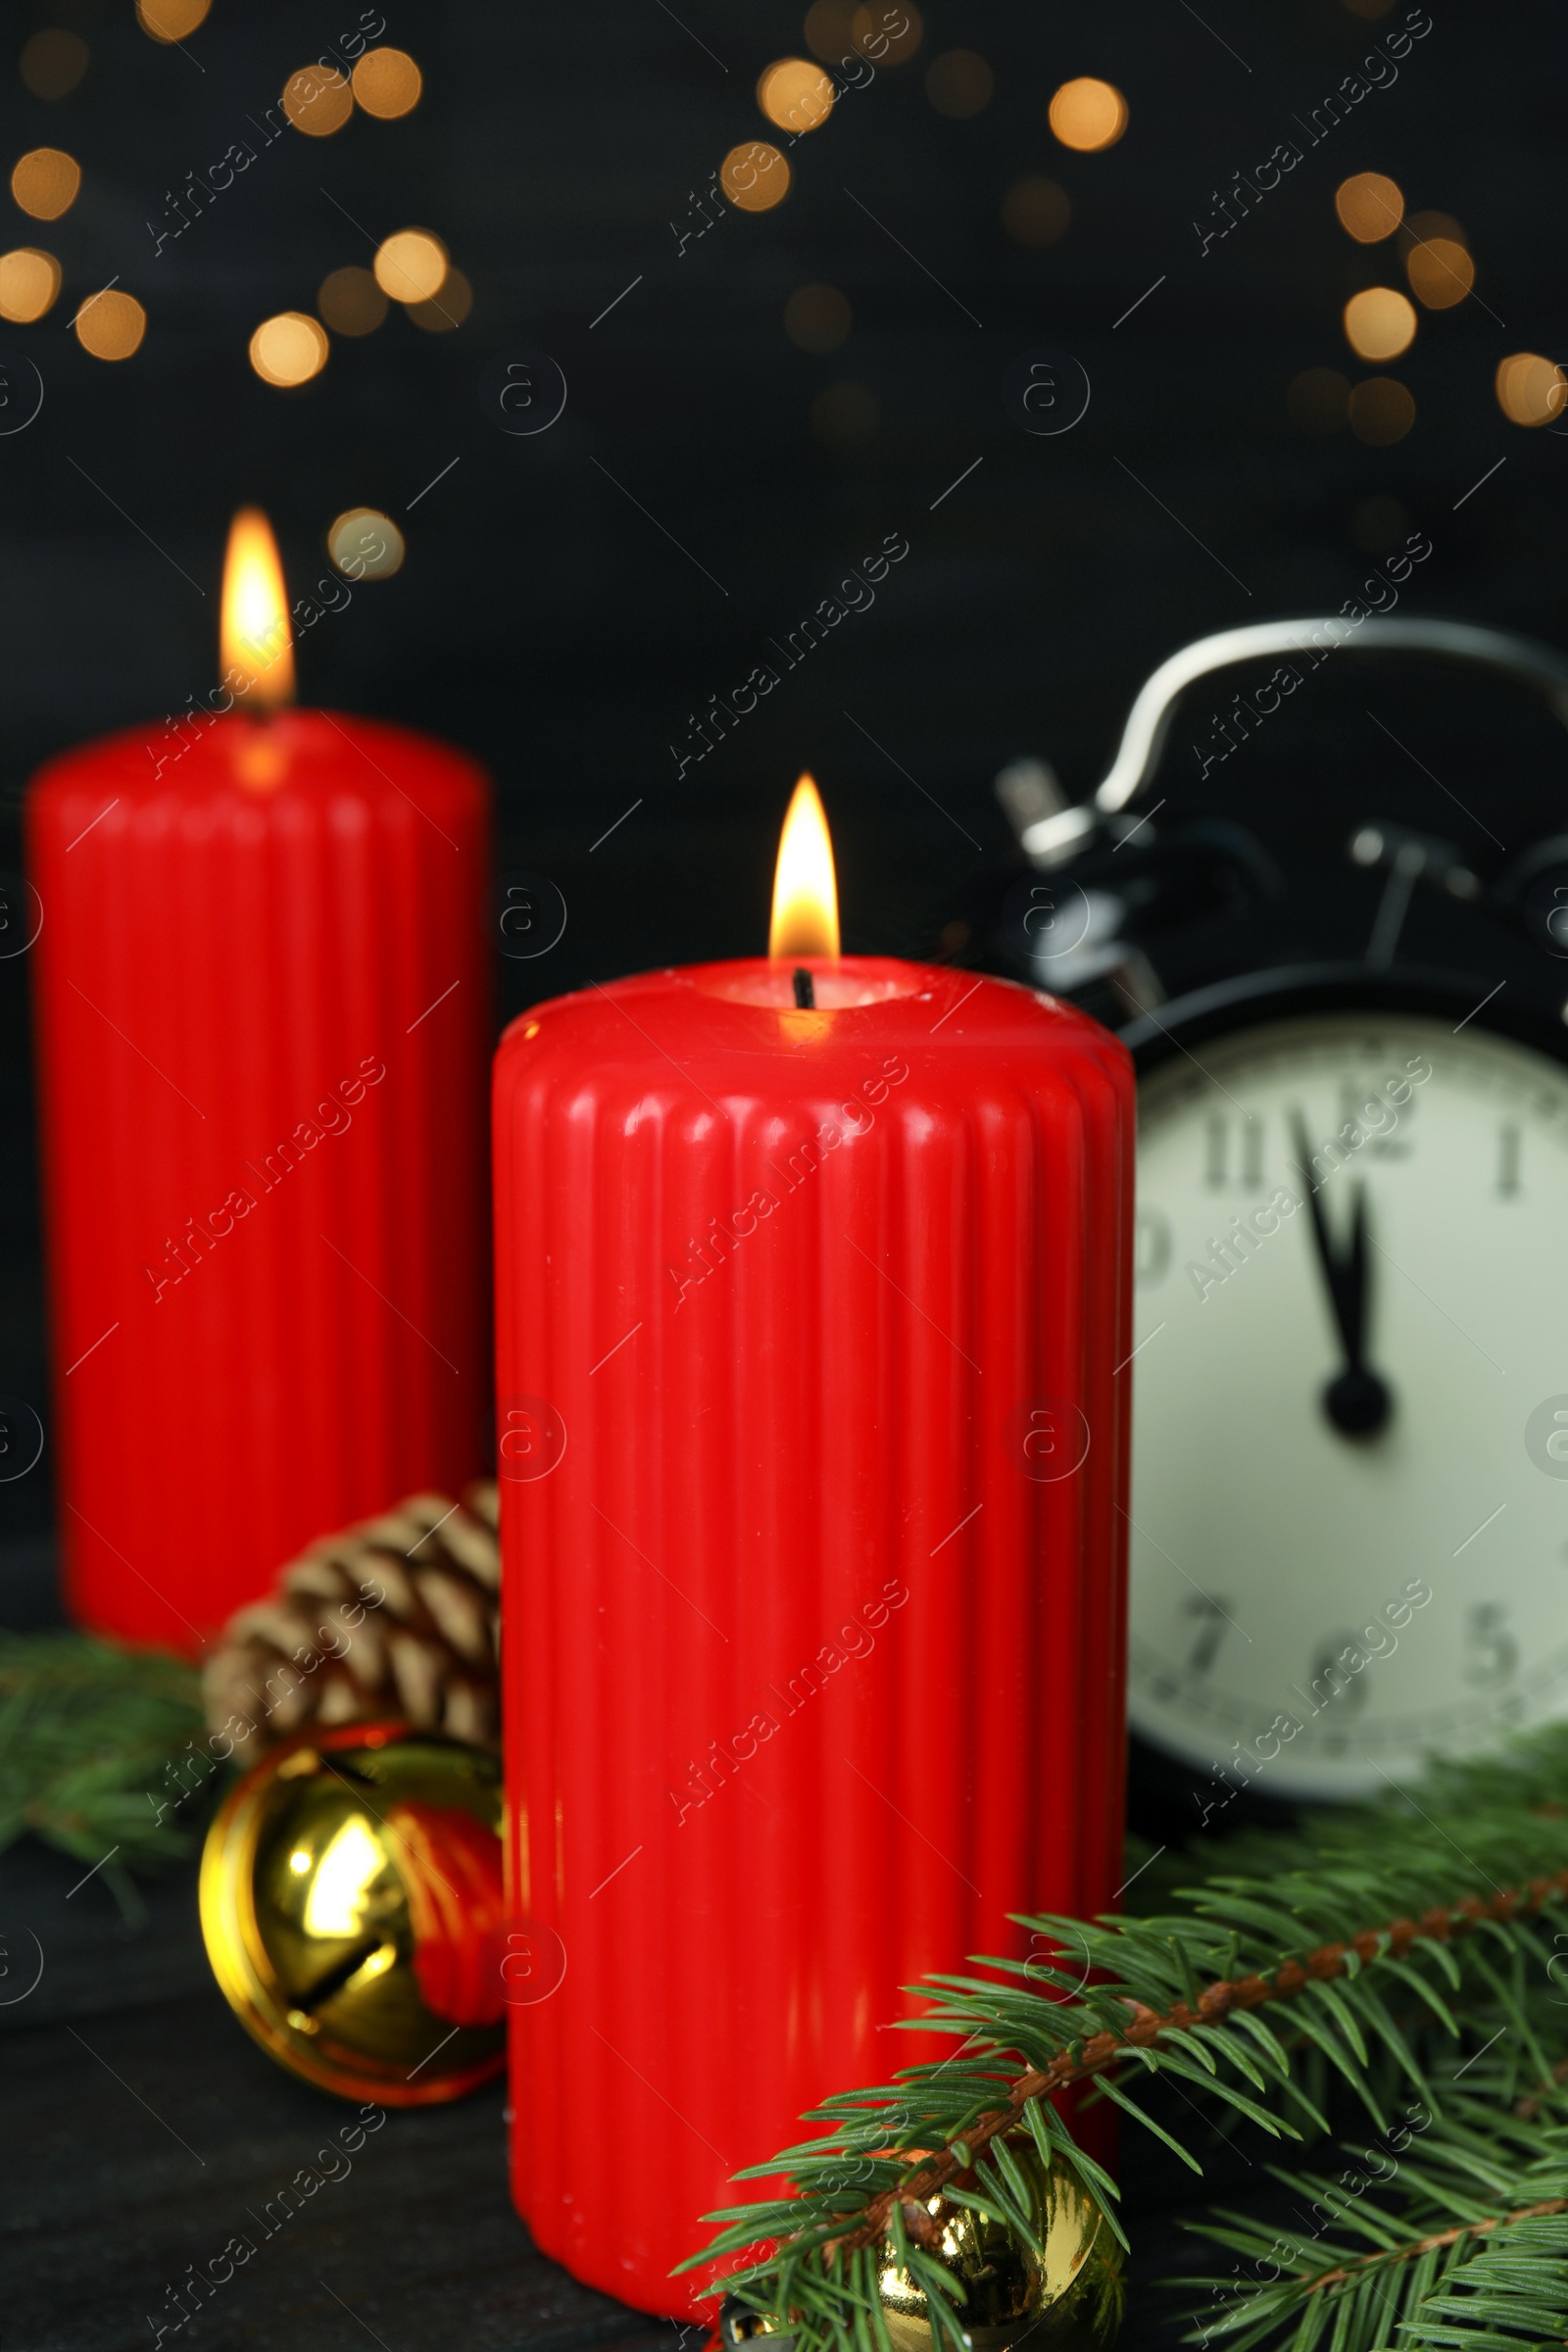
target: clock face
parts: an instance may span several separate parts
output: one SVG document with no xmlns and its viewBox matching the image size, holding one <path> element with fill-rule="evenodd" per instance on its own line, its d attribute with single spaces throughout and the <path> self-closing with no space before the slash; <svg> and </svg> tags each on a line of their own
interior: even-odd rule
<svg viewBox="0 0 1568 2352">
<path fill-rule="evenodd" d="M 1477 1025 L 1384 1010 L 1274 1018 L 1173 1054 L 1141 1084 L 1131 1561 L 1130 1712 L 1137 1732 L 1210 1779 L 1213 1826 L 1240 1786 L 1282 1799 L 1367 1793 L 1405 1780 L 1430 1750 L 1475 1751 L 1509 1728 L 1568 1713 L 1568 1068 Z"/>
</svg>

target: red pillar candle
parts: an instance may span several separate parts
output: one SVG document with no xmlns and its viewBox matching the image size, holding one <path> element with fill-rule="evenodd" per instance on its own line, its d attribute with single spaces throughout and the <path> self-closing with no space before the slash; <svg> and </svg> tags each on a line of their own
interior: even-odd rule
<svg viewBox="0 0 1568 2352">
<path fill-rule="evenodd" d="M 882 2080 L 918 2050 L 887 2025 L 915 2006 L 900 1987 L 976 1952 L 1020 1948 L 1011 1911 L 1106 1909 L 1121 1880 L 1123 1522 L 1133 1100 L 1127 1056 L 1107 1032 L 1052 999 L 970 973 L 829 954 L 657 972 L 536 1007 L 506 1032 L 494 1097 L 510 1902 L 514 2194 L 540 2246 L 583 2279 L 655 2314 L 684 2307 L 690 2287 L 667 2273 L 702 2242 L 701 2214 L 738 2199 L 728 2176 L 807 2134 L 796 2119 L 821 2095 Z"/>
<path fill-rule="evenodd" d="M 68 1598 L 79 1623 L 117 1636 L 192 1650 L 305 1543 L 424 1483 L 454 1490 L 478 1461 L 489 1391 L 484 1095 L 491 1031 L 490 974 L 482 928 L 488 790 L 474 763 L 432 740 L 355 716 L 258 707 L 292 675 L 276 553 L 237 526 L 225 581 L 224 685 L 212 699 L 222 715 L 122 733 L 56 760 L 33 783 L 26 817 L 30 873 L 42 904 L 35 993 L 62 1538 Z"/>
</svg>

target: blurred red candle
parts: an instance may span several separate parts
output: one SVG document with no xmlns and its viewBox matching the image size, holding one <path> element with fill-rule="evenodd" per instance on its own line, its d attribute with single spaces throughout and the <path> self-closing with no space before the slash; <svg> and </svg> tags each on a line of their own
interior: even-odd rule
<svg viewBox="0 0 1568 2352">
<path fill-rule="evenodd" d="M 488 1398 L 484 1128 L 492 1000 L 482 928 L 489 796 L 475 764 L 428 738 L 364 718 L 281 708 L 293 691 L 286 590 L 264 517 L 236 516 L 223 587 L 222 687 L 175 726 L 131 729 L 56 760 L 33 782 L 25 817 L 29 865 L 44 912 L 34 961 L 61 1529 L 68 1597 L 78 1623 L 120 1637 L 192 1649 L 304 1543 L 423 1484 L 451 1488 L 475 1470 Z"/>
<path fill-rule="evenodd" d="M 808 2134 L 796 2119 L 819 2096 L 884 2079 L 919 2047 L 885 2027 L 914 2006 L 900 1986 L 980 1950 L 1020 1949 L 1009 1912 L 1109 1908 L 1121 1879 L 1123 1522 L 1133 1092 L 1120 1045 L 1078 1012 L 1011 984 L 879 958 L 839 958 L 830 856 L 813 791 L 798 798 L 781 855 L 771 958 L 655 973 L 536 1007 L 506 1032 L 495 1073 L 498 1353 L 509 1807 L 514 2192 L 539 2245 L 583 2279 L 656 2314 L 684 2308 L 691 2288 L 668 2270 L 703 2242 L 702 2213 L 739 2199 L 728 2175 Z"/>
</svg>

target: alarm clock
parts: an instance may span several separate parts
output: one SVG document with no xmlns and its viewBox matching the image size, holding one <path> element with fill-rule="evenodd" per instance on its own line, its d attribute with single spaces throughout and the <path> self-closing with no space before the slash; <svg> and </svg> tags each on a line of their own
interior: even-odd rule
<svg viewBox="0 0 1568 2352">
<path fill-rule="evenodd" d="M 1006 967 L 1107 1013 L 1134 1054 L 1140 1079 L 1131 1476 L 1129 1697 L 1136 1779 L 1160 1785 L 1170 1829 L 1236 1821 L 1238 1796 L 1290 1804 L 1399 1788 L 1432 1752 L 1470 1753 L 1568 1708 L 1568 1006 L 1490 983 L 1485 926 L 1513 925 L 1550 953 L 1568 957 L 1568 839 L 1540 844 L 1486 887 L 1446 842 L 1369 820 L 1348 841 L 1349 861 L 1385 877 L 1366 956 L 1223 973 L 1166 1002 L 1159 987 L 1160 941 L 1199 912 L 1265 906 L 1280 881 L 1263 842 L 1214 823 L 1154 829 L 1138 811 L 1181 694 L 1214 670 L 1325 643 L 1478 663 L 1531 687 L 1568 721 L 1568 660 L 1503 633 L 1443 621 L 1264 622 L 1199 641 L 1160 666 L 1134 701 L 1111 770 L 1089 803 L 1066 807 L 1046 769 L 1017 767 L 998 780 L 1030 865 L 1004 899 L 994 942 Z M 1401 963 L 1402 919 L 1416 889 L 1436 888 L 1481 928 L 1476 974 Z"/>
</svg>

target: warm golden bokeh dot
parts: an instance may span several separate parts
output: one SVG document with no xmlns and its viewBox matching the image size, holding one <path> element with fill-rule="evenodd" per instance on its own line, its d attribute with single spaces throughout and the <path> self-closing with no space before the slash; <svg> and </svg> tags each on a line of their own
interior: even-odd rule
<svg viewBox="0 0 1568 2352">
<path fill-rule="evenodd" d="M 851 382 L 839 382 L 824 388 L 812 401 L 809 416 L 812 433 L 826 447 L 846 453 L 864 448 L 875 436 L 879 422 L 879 407 L 874 395 L 864 386 Z"/>
<path fill-rule="evenodd" d="M 1407 297 L 1394 289 L 1376 285 L 1352 296 L 1344 308 L 1344 326 L 1348 341 L 1361 359 L 1383 362 L 1402 354 L 1413 341 L 1417 325 L 1417 314 Z"/>
<path fill-rule="evenodd" d="M 775 126 L 801 134 L 814 129 L 826 122 L 834 104 L 834 87 L 821 66 L 801 58 L 784 58 L 767 67 L 759 78 L 756 93 L 760 109 Z"/>
<path fill-rule="evenodd" d="M 917 51 L 923 38 L 923 21 L 917 9 L 904 0 L 893 6 L 888 0 L 878 0 L 878 5 L 855 7 L 850 24 L 851 48 L 877 66 L 897 66 L 908 61 Z"/>
<path fill-rule="evenodd" d="M 1436 310 L 1449 308 L 1464 300 L 1474 285 L 1474 263 L 1463 245 L 1450 238 L 1439 236 L 1412 244 L 1404 259 L 1411 290 L 1425 307 Z"/>
<path fill-rule="evenodd" d="M 381 511 L 359 506 L 336 516 L 326 534 L 328 554 L 334 565 L 347 576 L 354 579 L 376 579 L 390 577 L 403 565 L 407 546 L 398 525 Z"/>
<path fill-rule="evenodd" d="M 55 220 L 69 210 L 79 192 L 81 177 L 79 166 L 64 151 L 49 147 L 40 147 L 21 156 L 11 174 L 11 193 L 21 209 L 36 219 Z"/>
<path fill-rule="evenodd" d="M 1112 84 L 1085 75 L 1060 84 L 1050 102 L 1049 119 L 1053 132 L 1063 145 L 1080 153 L 1107 149 L 1122 137 L 1128 119 L 1128 106 L 1123 96 Z"/>
<path fill-rule="evenodd" d="M 429 332 L 445 332 L 460 326 L 469 314 L 472 304 L 472 288 L 465 273 L 454 268 L 449 268 L 437 297 L 405 306 L 408 318 L 416 325 Z"/>
<path fill-rule="evenodd" d="M 986 59 L 974 50 L 956 49 L 943 53 L 933 61 L 924 76 L 928 99 L 937 111 L 954 120 L 970 119 L 984 110 L 994 94 L 994 75 Z"/>
<path fill-rule="evenodd" d="M 254 332 L 249 343 L 249 358 L 254 370 L 267 382 L 280 389 L 301 385 L 317 375 L 326 363 L 329 349 L 328 338 L 318 321 L 309 315 L 297 312 L 284 312 L 263 321 Z"/>
<path fill-rule="evenodd" d="M 348 266 L 331 271 L 318 288 L 318 303 L 322 319 L 334 332 L 351 337 L 365 336 L 380 325 L 387 315 L 388 301 L 371 270 L 356 266 Z"/>
<path fill-rule="evenodd" d="M 98 359 L 114 362 L 127 359 L 139 348 L 146 330 L 146 313 L 139 301 L 124 292 L 111 289 L 91 297 L 83 304 L 73 322 L 80 347 Z"/>
<path fill-rule="evenodd" d="M 1560 420 L 1568 404 L 1568 378 L 1561 368 L 1542 355 L 1522 351 L 1502 360 L 1495 370 L 1494 388 L 1499 407 L 1510 421 L 1530 428 Z"/>
<path fill-rule="evenodd" d="M 791 180 L 790 168 L 780 151 L 766 142 L 753 141 L 731 148 L 720 167 L 719 181 L 725 197 L 738 209 L 749 212 L 763 212 L 776 206 L 788 192 Z"/>
<path fill-rule="evenodd" d="M 383 291 L 402 304 L 427 301 L 439 293 L 449 268 L 445 246 L 432 232 L 410 227 L 385 238 L 376 251 L 373 263 L 374 277 Z"/>
<path fill-rule="evenodd" d="M 1060 240 L 1070 222 L 1072 207 L 1065 191 L 1054 180 L 1044 175 L 1028 174 L 1015 181 L 1000 208 L 1004 229 L 1013 242 L 1024 248 L 1044 248 Z"/>
<path fill-rule="evenodd" d="M 805 19 L 804 33 L 806 44 L 812 54 L 827 63 L 836 63 L 850 53 L 858 0 L 814 0 Z"/>
<path fill-rule="evenodd" d="M 44 316 L 53 306 L 61 286 L 61 270 L 56 258 L 42 249 L 19 248 L 0 255 L 0 317 L 12 322 L 30 323 Z"/>
<path fill-rule="evenodd" d="M 136 18 L 141 29 L 154 39 L 167 44 L 184 39 L 202 24 L 210 11 L 211 0 L 136 0 Z"/>
<path fill-rule="evenodd" d="M 1348 176 L 1336 190 L 1335 207 L 1342 224 L 1358 243 L 1376 242 L 1396 232 L 1403 216 L 1403 195 L 1396 183 L 1385 174 L 1369 172 Z"/>
<path fill-rule="evenodd" d="M 33 96 L 46 101 L 59 101 L 71 95 L 81 82 L 91 58 L 87 45 L 75 32 L 54 26 L 34 33 L 23 46 L 18 65 L 24 83 Z"/>
<path fill-rule="evenodd" d="M 784 329 L 790 342 L 803 351 L 823 354 L 839 348 L 847 339 L 853 324 L 853 311 L 847 298 L 837 287 L 821 283 L 809 283 L 795 290 L 786 303 L 783 315 Z"/>
<path fill-rule="evenodd" d="M 309 136 L 321 137 L 332 135 L 348 122 L 354 110 L 354 93 L 348 80 L 338 70 L 315 63 L 293 74 L 283 87 L 281 102 L 290 123 Z"/>
<path fill-rule="evenodd" d="M 1416 409 L 1413 397 L 1402 383 L 1388 376 L 1374 376 L 1356 384 L 1349 395 L 1348 414 L 1350 428 L 1357 439 L 1371 446 L 1386 447 L 1406 436 L 1415 421 Z"/>
<path fill-rule="evenodd" d="M 1298 373 L 1288 386 L 1286 397 L 1287 411 L 1293 423 L 1300 431 L 1319 436 L 1343 429 L 1348 418 L 1349 383 L 1340 371 L 1326 368 L 1312 368 Z"/>
<path fill-rule="evenodd" d="M 1462 226 L 1452 216 L 1443 212 L 1430 210 L 1406 216 L 1399 232 L 1400 253 L 1407 253 L 1415 242 L 1436 238 L 1447 238 L 1468 249 L 1468 239 Z"/>
<path fill-rule="evenodd" d="M 381 120 L 397 119 L 409 114 L 418 102 L 422 91 L 422 76 L 415 60 L 403 50 L 388 46 L 367 51 L 355 66 L 352 78 L 353 97 L 366 112 Z"/>
</svg>

